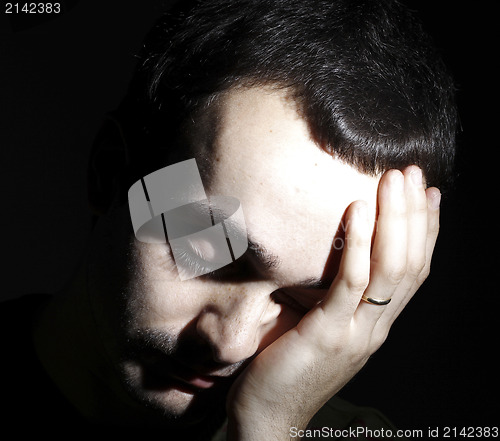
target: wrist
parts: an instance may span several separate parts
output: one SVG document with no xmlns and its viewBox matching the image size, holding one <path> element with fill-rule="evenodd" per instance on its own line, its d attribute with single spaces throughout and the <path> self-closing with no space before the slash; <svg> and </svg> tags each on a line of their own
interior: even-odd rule
<svg viewBox="0 0 500 441">
<path fill-rule="evenodd" d="M 275 412 L 256 411 L 240 412 L 234 410 L 228 413 L 227 441 L 259 441 L 263 440 L 276 441 L 288 441 L 292 440 L 296 441 L 296 437 L 292 437 L 291 427 L 293 427 L 297 430 L 306 429 L 310 419 L 301 418 L 295 419 L 285 417 L 281 417 Z"/>
<path fill-rule="evenodd" d="M 297 430 L 304 429 L 307 425 L 298 428 L 292 425 L 281 426 L 277 424 L 267 424 L 264 422 L 256 422 L 250 425 L 246 424 L 240 424 L 239 422 L 229 420 L 227 428 L 227 441 L 260 441 L 264 440 L 273 441 L 289 441 L 292 439 L 297 440 L 291 437 L 291 427 L 293 427 Z"/>
</svg>

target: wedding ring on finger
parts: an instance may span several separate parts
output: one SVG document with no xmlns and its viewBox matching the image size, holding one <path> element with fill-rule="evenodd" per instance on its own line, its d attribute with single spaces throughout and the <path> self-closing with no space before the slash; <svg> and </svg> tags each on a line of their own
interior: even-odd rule
<svg viewBox="0 0 500 441">
<path fill-rule="evenodd" d="M 361 299 L 367 303 L 368 303 L 379 306 L 384 306 L 388 304 L 389 304 L 392 299 L 391 298 L 387 299 L 378 299 L 369 297 L 365 295 L 363 295 Z"/>
</svg>

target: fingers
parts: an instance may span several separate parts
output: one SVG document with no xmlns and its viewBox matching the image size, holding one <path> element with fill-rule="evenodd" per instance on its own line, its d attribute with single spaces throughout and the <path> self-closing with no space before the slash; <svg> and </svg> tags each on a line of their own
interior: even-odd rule
<svg viewBox="0 0 500 441">
<path fill-rule="evenodd" d="M 377 299 L 392 299 L 395 292 L 405 275 L 407 267 L 408 233 L 409 226 L 408 221 L 410 208 L 407 203 L 406 177 L 400 172 L 396 170 L 391 170 L 384 175 L 380 181 L 378 197 L 379 215 L 377 221 L 375 237 L 371 259 L 370 283 L 365 293 L 366 297 Z M 382 307 L 363 302 L 359 309 L 365 312 L 366 318 L 363 318 L 363 322 L 368 324 L 377 320 L 384 311 L 389 308 L 389 305 Z"/>
<path fill-rule="evenodd" d="M 428 239 L 428 204 L 421 170 L 415 166 L 411 166 L 404 171 L 405 189 L 405 195 L 407 211 L 407 226 L 406 263 L 402 277 L 395 293 L 399 297 L 394 299 L 393 305 L 386 314 L 386 319 L 391 320 L 395 319 L 411 298 L 416 290 L 413 286 L 415 282 L 420 276 L 426 264 L 426 251 Z"/>
<path fill-rule="evenodd" d="M 437 188 L 433 187 L 425 190 L 426 202 L 426 234 L 424 248 L 425 258 L 420 257 L 420 263 L 413 265 L 413 269 L 408 275 L 405 287 L 408 294 L 396 309 L 390 322 L 394 321 L 428 276 L 430 272 L 431 261 L 439 231 L 439 221 L 441 193 Z M 409 254 L 416 254 L 416 250 L 420 250 L 420 256 L 422 256 L 422 247 L 418 248 L 414 245 L 409 250 Z"/>
<path fill-rule="evenodd" d="M 441 193 L 437 188 L 431 187 L 426 190 L 427 206 L 428 206 L 427 231 L 426 254 L 426 264 L 421 274 L 424 280 L 428 276 L 430 269 L 430 265 L 432 256 L 439 231 L 439 221 L 440 207 Z"/>
<path fill-rule="evenodd" d="M 373 226 L 368 220 L 365 203 L 359 200 L 351 205 L 346 214 L 346 243 L 337 275 L 320 307 L 328 317 L 328 321 L 337 325 L 354 322 L 362 332 L 374 335 L 375 340 L 383 340 L 393 322 L 428 275 L 433 251 L 439 228 L 439 206 L 440 194 L 437 188 L 425 189 L 421 171 L 417 166 L 410 166 L 402 172 L 395 170 L 390 170 L 383 175 L 380 181 L 378 195 L 378 216 L 373 244 L 371 248 L 371 236 L 373 232 Z M 391 299 L 390 304 L 383 306 L 373 305 L 360 300 L 363 295 L 376 299 Z"/>
<path fill-rule="evenodd" d="M 329 322 L 337 325 L 350 322 L 362 295 L 369 283 L 370 271 L 370 257 L 371 239 L 373 228 L 372 224 L 368 221 L 367 204 L 363 201 L 355 201 L 348 209 L 346 213 L 346 241 L 337 275 L 328 292 L 320 306 L 322 310 L 328 318 Z"/>
<path fill-rule="evenodd" d="M 388 185 L 387 181 L 381 180 L 379 196 L 379 205 L 381 214 L 378 220 L 377 234 L 385 232 L 386 228 L 393 229 L 392 235 L 399 239 L 386 241 L 386 237 L 380 236 L 374 245 L 373 255 L 399 256 L 400 261 L 381 260 L 377 257 L 374 261 L 372 256 L 372 269 L 371 278 L 378 282 L 374 284 L 370 283 L 367 290 L 373 298 L 392 298 L 391 303 L 386 306 L 379 307 L 362 302 L 356 314 L 367 328 L 377 326 L 385 334 L 401 312 L 423 282 L 429 273 L 431 259 L 438 232 L 439 216 L 439 190 L 435 188 L 425 190 L 422 174 L 419 168 L 415 166 L 406 168 L 402 175 L 404 179 L 404 207 L 399 212 L 405 212 L 403 222 L 406 226 L 402 227 L 392 219 L 382 228 L 387 219 L 382 214 L 383 209 L 389 216 L 394 216 L 391 204 L 394 200 L 384 197 L 384 186 L 389 191 L 401 191 Z M 398 251 L 389 252 L 388 247 L 397 247 Z M 393 230 L 400 227 L 399 231 Z M 406 239 L 402 238 L 406 233 Z"/>
</svg>

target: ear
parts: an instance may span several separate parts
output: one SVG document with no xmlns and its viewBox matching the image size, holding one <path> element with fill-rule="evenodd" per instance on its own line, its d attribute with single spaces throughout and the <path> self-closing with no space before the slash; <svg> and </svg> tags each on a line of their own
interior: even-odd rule
<svg viewBox="0 0 500 441">
<path fill-rule="evenodd" d="M 123 131 L 118 120 L 110 114 L 106 119 L 98 133 L 93 144 L 89 160 L 88 171 L 88 199 L 89 205 L 93 213 L 99 215 L 106 214 L 114 201 L 119 200 L 128 189 L 123 188 L 125 183 L 123 178 L 129 162 L 128 147 Z"/>
</svg>

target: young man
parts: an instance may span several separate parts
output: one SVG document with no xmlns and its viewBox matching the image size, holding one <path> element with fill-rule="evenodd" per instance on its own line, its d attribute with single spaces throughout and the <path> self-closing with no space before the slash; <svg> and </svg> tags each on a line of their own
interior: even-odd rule
<svg viewBox="0 0 500 441">
<path fill-rule="evenodd" d="M 36 413 L 45 419 L 53 412 L 66 412 L 68 421 L 99 426 L 157 428 L 169 439 L 209 439 L 227 417 L 228 440 L 285 440 L 304 430 L 321 408 L 357 373 L 385 339 L 391 325 L 426 278 L 438 230 L 440 187 L 450 176 L 454 154 L 455 115 L 452 82 L 418 24 L 402 6 L 392 1 L 345 2 L 341 1 L 213 1 L 183 2 L 157 25 L 146 42 L 142 61 L 125 102 L 104 128 L 97 141 L 90 165 L 90 199 L 98 217 L 85 263 L 70 290 L 48 299 L 34 311 L 34 352 L 26 355 L 28 387 L 12 386 L 13 417 L 26 418 L 26 390 L 56 402 L 44 410 L 35 401 Z M 228 196 L 237 199 L 242 208 L 248 244 L 246 252 L 229 265 L 186 280 L 179 276 L 179 259 L 168 240 L 150 243 L 136 239 L 128 190 L 156 171 L 195 158 L 207 197 Z M 198 263 L 213 252 L 206 244 L 194 256 Z M 26 308 L 27 302 L 10 308 Z M 54 385 L 42 378 L 47 373 Z"/>
</svg>

